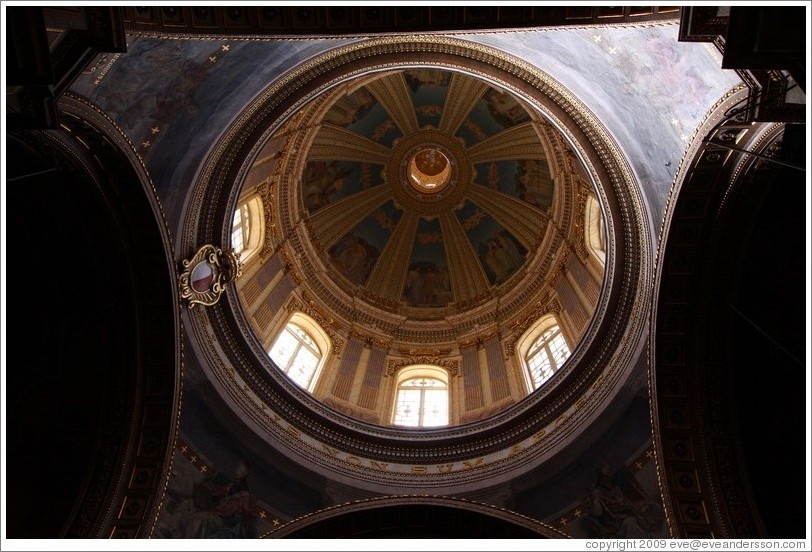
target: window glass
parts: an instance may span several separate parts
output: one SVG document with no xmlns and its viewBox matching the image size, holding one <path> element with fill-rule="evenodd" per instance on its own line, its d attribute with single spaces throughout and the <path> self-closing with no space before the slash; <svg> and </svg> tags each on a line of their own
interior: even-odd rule
<svg viewBox="0 0 812 552">
<path fill-rule="evenodd" d="M 526 358 L 526 362 L 533 389 L 537 389 L 557 371 L 570 355 L 570 351 L 558 326 L 553 326 L 544 332 L 531 346 Z"/>
<path fill-rule="evenodd" d="M 306 389 L 310 388 L 315 373 L 322 355 L 312 338 L 298 326 L 291 321 L 277 338 L 269 353 L 274 363 L 296 383 Z"/>
<path fill-rule="evenodd" d="M 448 388 L 445 382 L 435 378 L 425 377 L 418 377 L 405 380 L 398 385 L 397 398 L 393 423 L 397 425 L 402 425 L 414 427 L 430 427 L 448 425 Z"/>
<path fill-rule="evenodd" d="M 232 247 L 237 254 L 242 253 L 245 248 L 249 238 L 249 218 L 248 205 L 245 204 L 235 211 L 232 226 L 231 241 Z"/>
</svg>

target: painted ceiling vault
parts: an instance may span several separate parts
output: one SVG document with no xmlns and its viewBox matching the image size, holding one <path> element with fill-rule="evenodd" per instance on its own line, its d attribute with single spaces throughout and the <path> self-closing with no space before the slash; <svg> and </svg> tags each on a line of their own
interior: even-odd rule
<svg viewBox="0 0 812 552">
<path fill-rule="evenodd" d="M 587 196 L 599 197 L 597 177 L 585 168 L 566 137 L 532 101 L 469 70 L 401 62 L 401 67 L 366 71 L 324 91 L 297 110 L 260 148 L 244 179 L 243 198 L 268 177 L 268 160 L 273 160 L 274 171 L 264 196 L 265 218 L 272 221 L 262 256 L 280 253 L 293 276 L 330 326 L 397 349 L 447 355 L 464 341 L 481 342 L 501 333 L 500 326 L 512 325 L 505 337 L 516 333 L 529 316 L 528 309 L 538 309 L 553 300 L 552 284 L 569 257 L 588 255 L 584 247 L 584 203 Z M 570 344 L 577 344 L 598 298 L 604 266 L 594 263 L 589 304 L 583 313 L 570 313 L 577 320 Z M 251 302 L 242 295 L 244 310 L 251 315 Z"/>
<path fill-rule="evenodd" d="M 380 75 L 340 97 L 325 111 L 323 124 L 310 147 L 301 180 L 302 196 L 310 231 L 327 251 L 332 275 L 343 284 L 356 286 L 382 303 L 417 308 L 416 315 L 430 317 L 434 309 L 470 304 L 489 297 L 494 288 L 504 289 L 528 262 L 528 251 L 534 250 L 539 232 L 521 221 L 544 220 L 551 208 L 555 187 L 543 145 L 528 109 L 516 97 L 465 74 L 420 67 Z M 364 210 L 347 207 L 364 204 Z"/>
</svg>

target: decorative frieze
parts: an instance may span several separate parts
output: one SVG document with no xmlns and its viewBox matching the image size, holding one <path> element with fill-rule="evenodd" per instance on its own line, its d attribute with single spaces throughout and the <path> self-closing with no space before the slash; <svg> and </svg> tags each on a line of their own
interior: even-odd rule
<svg viewBox="0 0 812 552">
<path fill-rule="evenodd" d="M 450 376 L 455 376 L 459 375 L 459 359 L 450 359 L 438 357 L 419 356 L 405 359 L 389 359 L 387 363 L 385 375 L 389 377 L 393 376 L 402 368 L 417 365 L 427 365 L 438 366 L 446 369 Z"/>
</svg>

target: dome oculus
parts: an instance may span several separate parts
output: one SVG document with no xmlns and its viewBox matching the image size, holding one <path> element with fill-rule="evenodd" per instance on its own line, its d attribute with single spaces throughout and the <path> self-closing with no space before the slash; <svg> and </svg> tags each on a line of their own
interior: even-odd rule
<svg viewBox="0 0 812 552">
<path fill-rule="evenodd" d="M 428 146 L 417 151 L 410 160 L 407 167 L 407 178 L 412 187 L 421 193 L 432 194 L 440 191 L 447 186 L 451 178 L 452 166 L 445 154 L 436 147 Z"/>
</svg>

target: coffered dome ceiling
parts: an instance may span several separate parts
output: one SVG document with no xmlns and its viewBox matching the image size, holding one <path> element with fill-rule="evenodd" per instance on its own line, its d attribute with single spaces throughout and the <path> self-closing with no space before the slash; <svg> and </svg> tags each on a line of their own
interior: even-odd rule
<svg viewBox="0 0 812 552">
<path fill-rule="evenodd" d="M 530 305 L 549 300 L 549 282 L 570 253 L 584 246 L 583 205 L 586 195 L 595 195 L 587 176 L 561 134 L 525 100 L 474 75 L 441 68 L 415 67 L 369 74 L 345 81 L 305 107 L 270 141 L 264 153 L 279 156 L 279 198 L 272 217 L 280 222 L 272 228 L 291 269 L 310 296 L 328 309 L 326 316 L 369 338 L 413 350 L 495 332 Z M 295 146 L 285 140 L 296 132 Z"/>
</svg>

